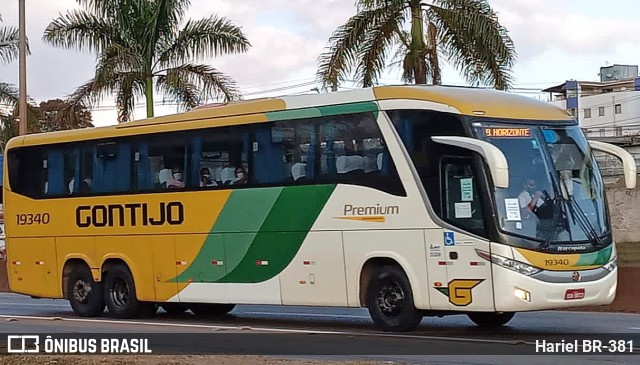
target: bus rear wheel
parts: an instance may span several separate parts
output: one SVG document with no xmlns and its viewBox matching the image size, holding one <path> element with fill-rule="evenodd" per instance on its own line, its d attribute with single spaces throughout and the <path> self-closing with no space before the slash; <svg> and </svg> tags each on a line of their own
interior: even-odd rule
<svg viewBox="0 0 640 365">
<path fill-rule="evenodd" d="M 419 324 L 423 317 L 422 312 L 415 308 L 413 295 L 409 281 L 402 269 L 395 266 L 385 266 L 376 269 L 373 273 L 367 291 L 367 304 L 369 311 L 371 317 L 378 328 L 384 331 L 393 332 L 413 331 Z"/>
<path fill-rule="evenodd" d="M 150 316 L 157 311 L 157 305 L 153 303 L 142 302 L 137 299 L 135 284 L 130 270 L 125 265 L 117 265 L 110 268 L 106 275 L 104 282 L 105 300 L 110 316 L 117 318 L 133 318 Z"/>
<path fill-rule="evenodd" d="M 71 306 L 75 314 L 81 317 L 95 317 L 101 315 L 104 311 L 105 306 L 102 283 L 95 282 L 91 273 L 88 267 L 83 266 L 72 270 L 68 277 L 67 286 L 67 296 Z"/>
<path fill-rule="evenodd" d="M 498 327 L 502 326 L 506 324 L 514 317 L 515 313 L 509 312 L 476 312 L 474 313 L 468 313 L 467 315 L 469 319 L 477 325 L 481 327 L 485 327 L 489 328 L 494 327 Z"/>
<path fill-rule="evenodd" d="M 201 304 L 193 304 L 188 307 L 195 315 L 205 317 L 216 317 L 223 316 L 229 313 L 235 308 L 235 304 Z"/>
</svg>

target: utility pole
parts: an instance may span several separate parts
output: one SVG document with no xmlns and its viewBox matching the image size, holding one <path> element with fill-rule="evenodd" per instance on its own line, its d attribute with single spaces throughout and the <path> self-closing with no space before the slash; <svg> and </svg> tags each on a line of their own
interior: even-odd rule
<svg viewBox="0 0 640 365">
<path fill-rule="evenodd" d="M 27 134 L 27 114 L 26 65 L 26 59 L 27 55 L 26 50 L 26 28 L 25 5 L 25 0 L 19 0 L 19 135 Z"/>
</svg>

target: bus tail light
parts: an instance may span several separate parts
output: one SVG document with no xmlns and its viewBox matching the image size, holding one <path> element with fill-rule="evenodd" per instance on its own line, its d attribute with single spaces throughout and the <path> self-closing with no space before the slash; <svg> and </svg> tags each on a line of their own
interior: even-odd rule
<svg viewBox="0 0 640 365">
<path fill-rule="evenodd" d="M 476 248 L 476 253 L 482 258 L 495 264 L 517 272 L 527 276 L 530 276 L 542 271 L 542 270 L 531 265 L 495 254 L 491 254 L 485 251 L 480 250 Z"/>
</svg>

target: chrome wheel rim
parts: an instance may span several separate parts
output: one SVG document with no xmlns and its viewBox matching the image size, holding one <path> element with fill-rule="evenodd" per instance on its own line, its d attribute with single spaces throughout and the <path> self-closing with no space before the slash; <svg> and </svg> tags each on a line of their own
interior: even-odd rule
<svg viewBox="0 0 640 365">
<path fill-rule="evenodd" d="M 404 304 L 405 296 L 404 292 L 400 286 L 397 282 L 391 282 L 383 285 L 379 291 L 377 297 L 378 305 L 382 313 L 387 316 L 396 316 L 400 314 L 402 310 Z"/>
</svg>

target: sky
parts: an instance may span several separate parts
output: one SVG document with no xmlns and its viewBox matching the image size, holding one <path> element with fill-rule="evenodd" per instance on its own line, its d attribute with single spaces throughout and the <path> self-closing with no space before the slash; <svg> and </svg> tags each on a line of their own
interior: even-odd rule
<svg viewBox="0 0 640 365">
<path fill-rule="evenodd" d="M 640 1 L 634 0 L 505 0 L 489 0 L 514 42 L 518 56 L 513 72 L 516 88 L 539 89 L 558 84 L 570 79 L 598 80 L 599 67 L 609 64 L 640 64 L 640 23 L 636 18 L 640 11 Z M 307 92 L 313 88 L 318 57 L 324 50 L 333 31 L 355 13 L 355 0 L 192 0 L 187 18 L 198 19 L 214 14 L 226 17 L 242 28 L 253 47 L 246 53 L 196 61 L 209 64 L 235 79 L 247 99 L 258 97 Z M 87 52 L 55 48 L 41 41 L 44 29 L 59 14 L 78 7 L 76 0 L 26 0 L 27 32 L 32 53 L 28 59 L 28 94 L 36 101 L 64 97 L 93 76 L 96 56 Z M 96 125 L 116 124 L 113 100 L 103 100 L 92 113 Z M 5 26 L 18 26 L 18 0 L 0 0 L 0 13 Z M 0 80 L 18 85 L 18 66 L 16 61 L 9 65 L 0 65 Z M 464 80 L 456 70 L 445 65 L 443 71 L 443 84 L 464 85 Z M 383 84 L 400 84 L 400 70 L 389 69 L 379 81 Z M 176 113 L 176 106 L 158 106 L 155 115 Z M 134 115 L 138 119 L 144 117 L 144 108 L 139 108 Z M 546 97 L 532 92 L 531 97 Z"/>
</svg>

